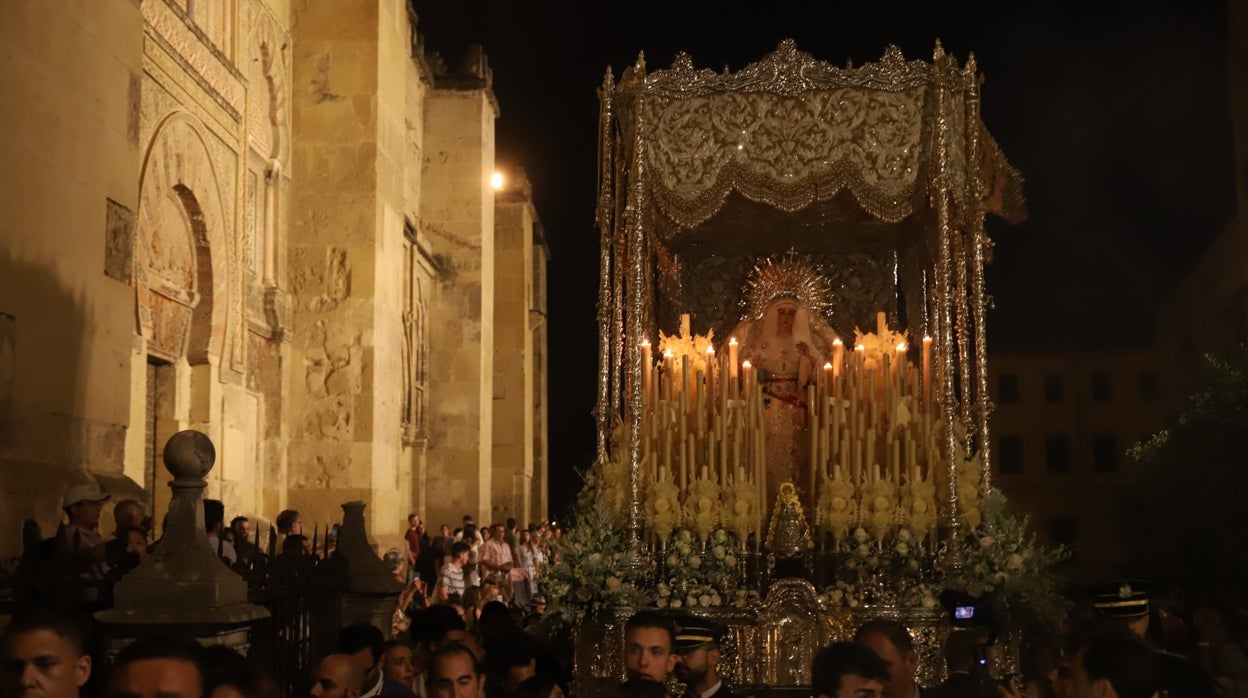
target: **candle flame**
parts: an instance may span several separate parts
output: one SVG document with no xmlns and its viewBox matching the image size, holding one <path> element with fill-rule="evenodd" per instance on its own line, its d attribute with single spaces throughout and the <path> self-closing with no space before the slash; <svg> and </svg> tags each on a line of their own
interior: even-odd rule
<svg viewBox="0 0 1248 698">
<path fill-rule="evenodd" d="M 742 367 L 745 368 L 750 368 L 752 365 L 750 361 L 749 360 L 745 360 L 744 362 L 743 360 Z"/>
<path fill-rule="evenodd" d="M 824 367 L 825 370 L 829 370 L 832 369 L 832 364 L 829 362 L 825 362 Z"/>
<path fill-rule="evenodd" d="M 713 347 L 708 347 L 706 351 L 707 355 L 714 355 L 715 352 Z"/>
<path fill-rule="evenodd" d="M 734 337 L 730 338 L 729 343 L 730 345 L 734 345 L 738 344 L 737 340 Z"/>
<path fill-rule="evenodd" d="M 664 353 L 665 358 L 670 358 L 674 357 L 674 353 L 671 349 L 667 349 Z"/>
<path fill-rule="evenodd" d="M 647 347 L 651 346 L 651 345 L 648 339 L 643 339 L 640 344 L 643 347 Z"/>
<path fill-rule="evenodd" d="M 903 343 L 899 343 L 896 347 L 896 351 L 903 352 L 907 350 L 907 346 L 906 343 L 902 342 Z"/>
<path fill-rule="evenodd" d="M 928 336 L 924 336 L 923 341 L 923 342 L 928 343 L 932 342 L 932 337 Z"/>
<path fill-rule="evenodd" d="M 855 346 L 855 351 L 865 351 L 865 345 L 861 344 L 859 344 Z"/>
<path fill-rule="evenodd" d="M 833 340 L 833 345 L 838 347 L 843 345 L 843 343 L 841 339 L 837 338 Z"/>
</svg>

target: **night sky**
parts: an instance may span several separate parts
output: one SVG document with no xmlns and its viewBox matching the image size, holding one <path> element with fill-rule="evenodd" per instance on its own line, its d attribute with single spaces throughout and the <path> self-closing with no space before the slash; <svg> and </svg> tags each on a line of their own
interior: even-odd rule
<svg viewBox="0 0 1248 698">
<path fill-rule="evenodd" d="M 573 471 L 592 464 L 597 332 L 595 320 L 598 236 L 593 224 L 597 170 L 598 87 L 608 66 L 617 76 L 644 51 L 649 70 L 668 68 L 678 51 L 690 53 L 696 67 L 737 70 L 771 52 L 783 38 L 794 38 L 799 49 L 836 65 L 875 61 L 892 42 L 909 58 L 929 59 L 936 39 L 962 63 L 972 50 L 984 75 L 983 119 L 1014 166 L 1023 173 L 1030 218 L 1017 227 L 989 218 L 989 232 L 997 245 L 987 280 L 996 305 L 989 323 L 989 341 L 997 348 L 1021 346 L 1042 337 L 1049 346 L 1147 341 L 1154 311 L 1235 212 L 1227 61 L 1226 10 L 1224 2 L 1120 3 L 1092 8 L 1075 4 L 978 2 L 951 9 L 947 3 L 790 3 L 591 3 L 449 2 L 415 2 L 419 31 L 452 65 L 467 43 L 480 43 L 488 56 L 500 105 L 497 152 L 500 169 L 519 164 L 529 175 L 552 253 L 549 277 L 551 511 L 559 514 L 581 486 Z"/>
</svg>

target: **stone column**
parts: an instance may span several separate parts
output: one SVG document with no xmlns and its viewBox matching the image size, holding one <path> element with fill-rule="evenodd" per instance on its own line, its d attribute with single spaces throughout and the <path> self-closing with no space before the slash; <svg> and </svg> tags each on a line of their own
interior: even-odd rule
<svg viewBox="0 0 1248 698">
<path fill-rule="evenodd" d="M 495 337 L 494 370 L 492 488 L 493 522 L 513 516 L 524 525 L 530 520 L 529 496 L 534 475 L 533 349 L 529 313 L 533 305 L 533 229 L 536 217 L 531 198 L 531 186 L 522 171 L 512 170 L 495 198 L 495 261 L 494 278 L 496 297 L 493 316 Z"/>
<path fill-rule="evenodd" d="M 440 264 L 436 302 L 430 306 L 430 412 L 427 490 L 437 495 L 430 498 L 426 518 L 433 527 L 441 523 L 457 524 L 465 513 L 486 524 L 491 513 L 493 420 L 494 286 L 494 194 L 489 181 L 494 169 L 494 124 L 497 114 L 489 70 L 478 48 L 464 64 L 437 78 L 425 101 L 422 219 L 434 259 Z"/>
<path fill-rule="evenodd" d="M 224 644 L 246 655 L 249 644 L 249 628 L 257 620 L 270 615 L 263 607 L 248 603 L 247 583 L 229 568 L 211 549 L 205 532 L 202 496 L 206 477 L 215 463 L 216 451 L 210 439 L 199 431 L 187 430 L 173 434 L 163 450 L 164 465 L 174 478 L 170 485 L 173 493 L 168 512 L 168 524 L 158 549 L 139 567 L 131 572 L 115 586 L 115 607 L 95 614 L 110 639 L 110 650 L 117 651 L 136 638 L 157 633 L 193 636 L 205 645 Z"/>
</svg>

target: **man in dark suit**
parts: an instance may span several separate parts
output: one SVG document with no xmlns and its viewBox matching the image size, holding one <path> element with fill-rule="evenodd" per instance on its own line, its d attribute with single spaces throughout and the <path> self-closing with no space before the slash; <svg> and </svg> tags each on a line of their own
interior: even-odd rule
<svg viewBox="0 0 1248 698">
<path fill-rule="evenodd" d="M 923 691 L 916 682 L 917 658 L 911 635 L 905 626 L 895 621 L 885 620 L 870 621 L 859 627 L 854 638 L 855 642 L 870 649 L 888 664 L 889 680 L 885 686 L 885 698 L 927 698 L 927 691 Z"/>
<path fill-rule="evenodd" d="M 687 686 L 684 698 L 739 698 L 724 685 L 718 669 L 721 658 L 721 646 L 727 630 L 724 626 L 712 620 L 690 615 L 683 615 L 676 618 L 674 653 L 678 656 L 674 671 L 677 678 Z"/>
</svg>

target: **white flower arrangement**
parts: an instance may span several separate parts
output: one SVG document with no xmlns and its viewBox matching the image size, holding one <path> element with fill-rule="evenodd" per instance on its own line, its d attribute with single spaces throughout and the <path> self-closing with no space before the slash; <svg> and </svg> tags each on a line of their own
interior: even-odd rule
<svg viewBox="0 0 1248 698">
<path fill-rule="evenodd" d="M 721 518 L 724 525 L 736 539 L 743 550 L 749 535 L 757 525 L 757 490 L 755 485 L 743 479 L 735 480 L 723 490 L 722 495 L 723 503 L 721 511 Z"/>
<path fill-rule="evenodd" d="M 630 543 L 626 527 L 619 525 L 616 515 L 605 500 L 598 496 L 599 475 L 592 473 L 586 478 L 586 486 L 576 503 L 572 525 L 565 531 L 559 562 L 545 566 L 542 572 L 544 592 L 551 600 L 547 615 L 555 625 L 580 626 L 586 619 L 602 614 L 617 606 L 638 607 L 650 603 L 650 596 L 630 580 L 628 554 Z"/>
<path fill-rule="evenodd" d="M 846 540 L 851 525 L 855 523 L 859 515 L 855 494 L 855 488 L 840 465 L 836 465 L 833 470 L 833 475 L 830 479 L 825 475 L 821 484 L 820 494 L 816 509 L 816 523 L 827 528 L 838 545 Z"/>
<path fill-rule="evenodd" d="M 854 585 L 842 580 L 838 580 L 830 585 L 818 597 L 821 602 L 834 608 L 858 608 L 861 604 L 861 600 Z"/>
<path fill-rule="evenodd" d="M 717 481 L 704 477 L 700 477 L 690 484 L 689 492 L 684 509 L 684 519 L 685 525 L 692 529 L 700 540 L 705 542 L 719 523 L 720 515 L 720 489 Z"/>
<path fill-rule="evenodd" d="M 1069 554 L 1063 547 L 1051 548 L 1037 544 L 1035 535 L 1030 531 L 1028 517 L 1014 515 L 1001 492 L 992 489 L 982 501 L 983 519 L 962 537 L 958 550 L 962 560 L 963 571 L 958 577 L 946 579 L 946 586 L 975 596 L 992 595 L 1004 603 L 1009 613 L 1014 616 L 1050 619 L 1063 607 L 1063 602 L 1057 589 L 1058 581 L 1051 568 Z"/>
<path fill-rule="evenodd" d="M 645 505 L 646 521 L 646 526 L 657 541 L 664 541 L 671 537 L 672 533 L 680 524 L 682 510 L 679 500 L 679 489 L 669 475 L 667 479 L 662 479 L 651 482 L 647 490 Z"/>
</svg>

